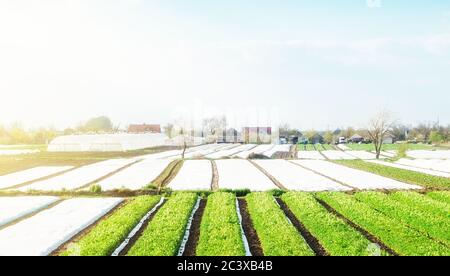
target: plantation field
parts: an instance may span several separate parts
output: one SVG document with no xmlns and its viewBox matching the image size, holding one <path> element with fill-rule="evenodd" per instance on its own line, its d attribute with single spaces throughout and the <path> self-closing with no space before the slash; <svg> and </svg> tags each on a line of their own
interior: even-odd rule
<svg viewBox="0 0 450 276">
<path fill-rule="evenodd" d="M 254 255 L 277 256 L 332 256 L 405 255 L 409 256 L 450 255 L 450 236 L 448 232 L 450 219 L 450 191 L 437 191 L 424 194 L 415 192 L 358 192 L 351 194 L 340 192 L 289 192 L 283 193 L 261 192 L 242 194 L 239 198 L 232 192 L 218 192 L 207 195 L 192 193 L 179 193 L 163 196 L 141 196 L 124 199 L 99 198 L 93 199 L 82 198 L 64 199 L 37 197 L 30 202 L 29 207 L 16 207 L 18 215 L 8 214 L 10 223 L 0 227 L 0 255 L 109 256 L 113 254 L 135 256 L 173 256 L 185 254 L 199 256 L 243 256 Z M 7 201 L 8 206 L 22 206 L 24 197 L 10 198 L 0 198 L 0 204 Z"/>
<path fill-rule="evenodd" d="M 375 151 L 375 148 L 373 144 L 354 144 L 350 143 L 345 145 L 352 150 Z M 433 148 L 432 146 L 424 144 L 407 144 L 406 147 L 407 150 L 432 150 Z M 395 150 L 395 151 L 399 150 L 402 145 L 403 144 L 383 144 L 382 149 L 384 151 Z"/>
</svg>

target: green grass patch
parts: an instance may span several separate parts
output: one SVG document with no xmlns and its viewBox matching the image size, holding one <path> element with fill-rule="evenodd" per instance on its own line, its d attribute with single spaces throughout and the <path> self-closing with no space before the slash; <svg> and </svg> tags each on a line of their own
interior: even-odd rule
<svg viewBox="0 0 450 276">
<path fill-rule="evenodd" d="M 422 186 L 428 188 L 450 188 L 450 179 L 448 178 L 440 177 L 402 169 L 367 162 L 360 160 L 336 160 L 334 162 L 356 169 L 362 170 L 373 173 L 407 183 Z"/>
<path fill-rule="evenodd" d="M 355 194 L 355 198 L 367 204 L 376 210 L 395 220 L 399 221 L 421 232 L 426 236 L 432 237 L 444 243 L 448 246 L 450 245 L 450 220 L 443 218 L 433 212 L 429 213 L 429 212 L 420 211 L 414 208 L 409 204 L 396 201 L 384 193 L 374 192 L 363 192 Z"/>
<path fill-rule="evenodd" d="M 448 204 L 450 204 L 450 191 L 434 191 L 436 192 L 431 192 L 427 194 L 427 196 L 435 200 Z"/>
<path fill-rule="evenodd" d="M 223 193 L 222 192 L 211 194 L 208 198 L 207 204 L 201 221 L 199 242 L 196 251 L 196 255 L 201 256 L 245 256 L 245 251 L 241 235 L 241 230 L 236 208 L 236 195 L 229 193 Z"/>
<path fill-rule="evenodd" d="M 424 144 L 384 144 L 382 145 L 382 149 L 383 151 L 392 150 L 399 150 L 399 148 L 405 145 L 406 145 L 408 150 L 431 150 L 434 148 L 430 145 Z M 353 150 L 374 151 L 375 151 L 375 146 L 372 144 L 350 144 L 352 143 L 345 145 L 347 146 L 351 149 Z"/>
<path fill-rule="evenodd" d="M 342 220 L 329 212 L 315 200 L 314 196 L 310 193 L 288 192 L 281 197 L 290 209 L 303 225 L 310 231 L 312 235 L 316 237 L 325 250 L 332 256 L 366 256 L 372 254 L 368 249 L 371 242 L 353 228 L 347 224 Z"/>
<path fill-rule="evenodd" d="M 248 205 L 248 209 L 253 222 L 254 227 L 260 240 L 264 255 L 269 256 L 313 256 L 314 252 L 309 247 L 306 242 L 292 224 L 290 224 L 283 211 L 280 209 L 272 195 L 265 193 L 254 193 L 247 195 L 246 200 Z"/>
<path fill-rule="evenodd" d="M 143 232 L 141 236 L 136 242 L 130 250 L 127 255 L 132 256 L 175 256 L 178 252 L 186 228 L 187 222 L 198 197 L 196 194 L 188 193 L 179 193 L 170 198 L 156 214 L 148 226 Z"/>
<path fill-rule="evenodd" d="M 114 251 L 126 238 L 131 231 L 148 212 L 159 202 L 160 198 L 159 196 L 141 196 L 129 200 L 124 206 L 117 210 L 110 216 L 100 222 L 84 236 L 79 240 L 69 246 L 67 250 L 63 251 L 60 255 L 65 256 L 110 256 Z"/>
<path fill-rule="evenodd" d="M 325 202 L 354 223 L 366 230 L 400 255 L 415 256 L 428 256 L 439 255 L 446 256 L 450 254 L 449 248 L 431 239 L 425 235 L 377 211 L 366 204 L 361 202 L 349 195 L 344 193 L 328 193 L 318 193 L 316 196 Z"/>
</svg>

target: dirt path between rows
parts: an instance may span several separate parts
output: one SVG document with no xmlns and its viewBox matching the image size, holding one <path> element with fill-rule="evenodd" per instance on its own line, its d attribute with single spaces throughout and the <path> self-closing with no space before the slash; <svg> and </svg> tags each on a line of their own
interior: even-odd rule
<svg viewBox="0 0 450 276">
<path fill-rule="evenodd" d="M 247 202 L 242 198 L 238 198 L 238 202 L 240 211 L 242 218 L 242 226 L 244 230 L 244 235 L 246 236 L 251 254 L 253 255 L 251 256 L 264 256 L 263 250 L 258 236 L 255 229 L 254 228 L 250 215 L 248 211 Z"/>
<path fill-rule="evenodd" d="M 201 199 L 200 202 L 199 207 L 195 214 L 194 215 L 193 219 L 189 233 L 189 237 L 186 243 L 184 252 L 183 252 L 182 256 L 196 256 L 196 251 L 200 236 L 200 229 L 201 221 L 203 216 L 207 201 L 206 199 Z"/>
<path fill-rule="evenodd" d="M 322 200 L 316 198 L 317 201 L 329 212 L 341 219 L 360 233 L 370 241 L 376 244 L 377 244 L 384 250 L 390 254 L 394 256 L 399 256 L 399 254 L 394 251 L 394 250 L 390 248 L 375 236 L 363 228 L 353 222 L 337 211 L 332 207 Z"/>
<path fill-rule="evenodd" d="M 329 256 L 325 249 L 320 243 L 318 239 L 312 235 L 309 231 L 297 218 L 292 212 L 285 202 L 279 198 L 275 198 L 278 203 L 280 207 L 295 227 L 303 237 L 309 246 L 314 252 L 317 256 Z"/>
</svg>

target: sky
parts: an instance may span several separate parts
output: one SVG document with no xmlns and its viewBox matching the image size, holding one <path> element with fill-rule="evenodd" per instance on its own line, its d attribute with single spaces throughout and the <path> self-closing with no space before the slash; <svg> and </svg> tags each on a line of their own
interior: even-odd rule
<svg viewBox="0 0 450 276">
<path fill-rule="evenodd" d="M 96 116 L 107 115 L 119 126 L 135 123 L 166 123 L 181 117 L 194 121 L 217 114 L 226 114 L 231 124 L 246 125 L 285 123 L 300 129 L 331 129 L 348 126 L 361 127 L 380 110 L 389 110 L 397 121 L 408 124 L 439 120 L 443 124 L 450 124 L 450 1 L 392 0 L 226 0 L 0 0 L 0 124 L 19 122 L 28 127 L 49 126 L 64 128 Z"/>
</svg>

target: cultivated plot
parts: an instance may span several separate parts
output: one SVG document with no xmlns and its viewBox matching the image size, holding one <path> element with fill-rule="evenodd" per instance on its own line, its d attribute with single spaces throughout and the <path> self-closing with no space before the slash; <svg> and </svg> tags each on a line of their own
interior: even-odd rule
<svg viewBox="0 0 450 276">
<path fill-rule="evenodd" d="M 287 144 L 283 144 L 285 145 L 276 145 L 269 150 L 264 152 L 263 153 L 264 156 L 271 158 L 275 153 L 280 152 L 290 152 L 291 145 Z"/>
<path fill-rule="evenodd" d="M 358 159 L 368 160 L 375 159 L 376 159 L 376 154 L 370 153 L 372 152 L 362 151 L 346 151 L 345 153 L 350 155 Z"/>
<path fill-rule="evenodd" d="M 66 200 L 50 209 L 41 212 L 31 217 L 0 231 L 0 256 L 42 256 L 49 255 L 59 247 L 81 231 L 99 219 L 120 203 L 123 199 L 115 198 L 98 198 L 92 199 L 82 198 Z"/>
<path fill-rule="evenodd" d="M 175 177 L 170 183 L 168 187 L 174 190 L 211 190 L 212 180 L 213 176 L 212 167 L 211 161 L 207 160 L 185 160 L 182 167 Z"/>
<path fill-rule="evenodd" d="M 58 176 L 31 184 L 20 188 L 17 190 L 22 191 L 36 190 L 45 191 L 72 190 L 78 189 L 89 184 L 93 183 L 101 178 L 113 173 L 135 161 L 131 159 L 112 159 L 109 160 L 81 167 Z"/>
<path fill-rule="evenodd" d="M 450 173 L 447 173 L 433 170 L 415 167 L 410 166 L 401 164 L 377 160 L 368 160 L 367 162 L 386 166 L 396 168 L 412 171 L 418 172 L 426 174 L 431 175 L 450 178 Z"/>
<path fill-rule="evenodd" d="M 219 151 L 206 156 L 208 158 L 214 159 L 218 159 L 228 157 L 230 157 L 241 152 L 249 151 L 250 150 L 255 147 L 256 147 L 256 145 L 250 144 L 244 144 L 246 145 L 241 145 L 234 147 L 230 149 L 224 150 Z"/>
<path fill-rule="evenodd" d="M 425 150 L 411 150 L 413 151 L 408 151 L 407 154 L 410 157 L 420 159 L 450 159 L 450 150 L 439 150 L 435 151 Z"/>
<path fill-rule="evenodd" d="M 252 154 L 262 154 L 265 152 L 269 151 L 275 147 L 275 145 L 268 144 L 266 145 L 259 145 L 250 150 L 241 152 L 234 155 L 232 156 L 241 158 L 246 159 Z"/>
<path fill-rule="evenodd" d="M 322 154 L 325 155 L 326 158 L 332 160 L 348 160 L 357 159 L 357 158 L 342 151 L 330 150 L 326 150 L 328 151 L 322 151 Z"/>
<path fill-rule="evenodd" d="M 304 159 L 321 160 L 325 160 L 325 157 L 318 151 L 299 151 L 297 155 L 298 159 Z"/>
<path fill-rule="evenodd" d="M 414 185 L 411 185 L 394 180 L 367 172 L 354 169 L 341 165 L 326 161 L 316 160 L 294 160 L 294 162 L 309 169 L 324 175 L 340 182 L 358 189 L 421 189 L 422 187 Z"/>
<path fill-rule="evenodd" d="M 148 159 L 137 163 L 97 183 L 97 184 L 101 186 L 103 191 L 106 191 L 118 189 L 123 189 L 136 190 L 141 189 L 149 184 L 159 176 L 170 163 L 170 160 L 166 159 Z"/>
<path fill-rule="evenodd" d="M 8 188 L 29 182 L 36 180 L 56 174 L 74 168 L 70 166 L 49 166 L 47 167 L 37 167 L 13 173 L 6 175 L 0 176 L 0 189 Z"/>
<path fill-rule="evenodd" d="M 248 160 L 231 159 L 229 160 L 218 160 L 216 161 L 219 177 L 219 189 L 230 189 L 234 190 L 243 189 L 248 189 L 254 191 L 265 191 L 275 189 L 277 189 L 277 187 L 268 177 L 252 164 Z"/>
<path fill-rule="evenodd" d="M 23 217 L 39 210 L 43 209 L 59 200 L 57 197 L 42 196 L 34 197 L 26 197 L 0 197 L 0 227 L 11 222 L 15 220 Z"/>
<path fill-rule="evenodd" d="M 285 160 L 255 160 L 253 161 L 261 167 L 276 179 L 285 187 L 289 190 L 298 191 L 344 191 L 351 190 L 351 188 L 341 185 L 329 179 Z"/>
<path fill-rule="evenodd" d="M 430 159 L 417 159 L 413 160 L 407 159 L 401 159 L 396 162 L 398 164 L 419 168 L 422 168 L 432 170 L 445 172 L 450 173 L 450 160 Z"/>
</svg>

